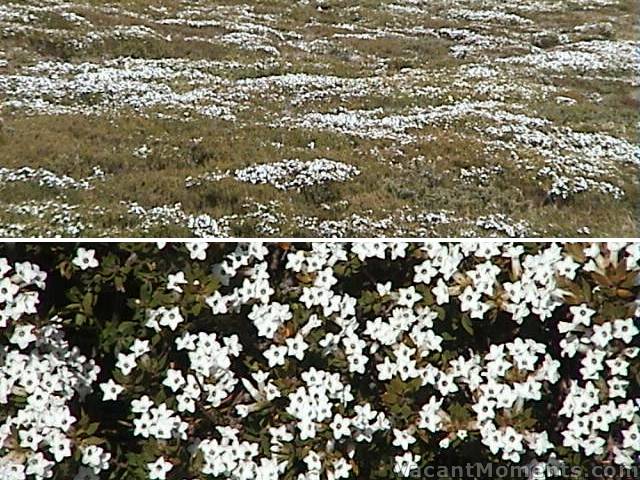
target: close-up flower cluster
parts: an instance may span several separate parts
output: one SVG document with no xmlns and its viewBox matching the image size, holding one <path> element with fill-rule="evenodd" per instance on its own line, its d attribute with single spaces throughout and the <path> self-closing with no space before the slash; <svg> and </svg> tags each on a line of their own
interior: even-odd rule
<svg viewBox="0 0 640 480">
<path fill-rule="evenodd" d="M 543 466 L 532 478 L 560 478 L 561 467 L 586 469 L 607 466 L 630 472 L 640 464 L 640 243 L 386 242 L 367 241 L 300 243 L 195 243 L 0 244 L 0 479 L 96 480 L 103 479 L 195 480 L 200 479 L 381 479 L 413 477 L 427 466 L 450 466 L 479 461 L 508 466 Z"/>
</svg>

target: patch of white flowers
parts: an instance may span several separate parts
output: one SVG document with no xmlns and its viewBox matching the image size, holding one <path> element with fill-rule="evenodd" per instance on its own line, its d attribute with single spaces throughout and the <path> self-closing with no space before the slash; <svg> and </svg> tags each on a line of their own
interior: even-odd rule
<svg viewBox="0 0 640 480">
<path fill-rule="evenodd" d="M 138 227 L 145 232 L 155 228 L 165 228 L 171 226 L 187 227 L 196 237 L 225 237 L 229 235 L 229 230 L 228 219 L 224 218 L 216 219 L 205 213 L 195 214 L 190 214 L 184 211 L 181 203 L 146 208 L 136 202 L 122 203 L 127 205 L 128 214 L 132 216 L 139 222 Z"/>
<path fill-rule="evenodd" d="M 242 169 L 237 169 L 233 172 L 211 172 L 197 178 L 188 177 L 185 181 L 187 187 L 198 186 L 204 182 L 217 181 L 227 178 L 233 178 L 239 181 L 252 184 L 270 184 L 281 190 L 298 190 L 315 185 L 331 182 L 345 182 L 360 174 L 359 169 L 355 166 L 332 160 L 320 158 L 309 161 L 302 161 L 297 159 L 277 161 L 273 163 L 253 165 Z"/>
<path fill-rule="evenodd" d="M 636 465 L 640 451 L 640 402 L 637 396 L 640 302 L 634 294 L 640 284 L 640 243 L 574 244 L 544 244 L 535 249 L 525 244 L 475 242 L 410 244 L 401 242 L 317 243 L 284 247 L 256 243 L 240 244 L 215 264 L 208 244 L 199 242 L 170 247 L 187 250 L 193 265 L 207 265 L 207 278 L 194 276 L 192 265 L 170 274 L 156 289 L 162 293 L 163 304 L 144 309 L 145 320 L 133 343 L 117 354 L 114 369 L 100 385 L 102 402 L 123 404 L 129 419 L 118 426 L 158 452 L 144 466 L 150 479 L 163 480 L 198 474 L 231 479 L 320 479 L 361 478 L 368 465 L 385 459 L 397 475 L 407 475 L 433 455 L 471 441 L 497 459 L 514 464 L 557 462 L 570 450 L 591 461 L 629 467 Z M 102 447 L 77 445 L 68 436 L 74 422 L 66 403 L 89 392 L 99 368 L 66 343 L 56 318 L 39 327 L 21 319 L 36 312 L 37 288 L 43 288 L 46 276 L 31 264 L 8 265 L 0 260 L 0 306 L 4 306 L 0 332 L 8 338 L 0 356 L 0 404 L 23 397 L 26 405 L 10 416 L 0 415 L 0 478 L 48 478 L 75 447 L 82 451 L 77 479 L 99 478 L 110 466 L 110 452 Z M 155 385 L 137 383 L 157 357 L 171 357 Z M 598 297 L 609 286 L 616 277 L 616 298 L 624 300 L 613 313 Z M 219 285 L 212 293 L 196 294 L 202 310 L 195 314 L 187 300 L 213 277 Z M 80 249 L 73 263 L 78 267 L 102 264 L 92 249 Z M 364 283 L 350 279 L 348 270 L 378 272 Z M 366 447 L 383 444 L 389 458 L 372 458 Z M 177 444 L 186 445 L 193 461 L 170 453 Z M 586 277 L 600 285 L 591 288 Z"/>
<path fill-rule="evenodd" d="M 45 323 L 32 323 L 28 318 L 37 313 L 39 291 L 44 289 L 47 276 L 38 266 L 27 262 L 10 265 L 5 258 L 0 258 L 0 337 L 8 338 L 8 343 L 0 343 L 0 478 L 8 480 L 52 478 L 57 464 L 72 456 L 77 449 L 81 455 L 80 467 L 75 479 L 98 478 L 98 474 L 109 467 L 110 454 L 97 445 L 74 443 L 74 424 L 78 420 L 71 411 L 71 404 L 84 398 L 90 392 L 100 370 L 93 360 L 87 358 L 65 340 L 60 317 L 53 317 Z"/>
<path fill-rule="evenodd" d="M 42 187 L 63 189 L 90 190 L 94 188 L 93 183 L 99 180 L 104 180 L 105 174 L 100 167 L 93 167 L 93 171 L 92 175 L 78 180 L 66 175 L 59 175 L 45 168 L 38 168 L 36 169 L 26 166 L 15 169 L 7 168 L 0 168 L 0 185 L 16 182 L 33 182 Z"/>
</svg>

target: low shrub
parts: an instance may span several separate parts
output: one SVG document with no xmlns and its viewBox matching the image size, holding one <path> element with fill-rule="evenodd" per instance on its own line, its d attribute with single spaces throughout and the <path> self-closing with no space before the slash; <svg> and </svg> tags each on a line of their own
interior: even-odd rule
<svg viewBox="0 0 640 480">
<path fill-rule="evenodd" d="M 558 478 L 600 467 L 623 467 L 631 479 L 640 451 L 640 334 L 640 243 L 403 243 L 361 242 L 357 243 L 265 244 L 205 243 L 3 244 L 0 249 L 0 479 L 334 479 L 345 478 L 384 479 L 438 474 L 439 478 L 463 478 L 453 467 L 474 464 L 523 467 L 527 478 Z"/>
</svg>

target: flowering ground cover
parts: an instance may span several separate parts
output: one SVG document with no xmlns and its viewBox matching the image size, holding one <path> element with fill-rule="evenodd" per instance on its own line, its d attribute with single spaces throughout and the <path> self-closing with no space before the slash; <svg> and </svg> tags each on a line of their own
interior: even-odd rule
<svg viewBox="0 0 640 480">
<path fill-rule="evenodd" d="M 3 244 L 0 248 L 0 473 L 2 480 L 177 479 L 360 479 L 421 478 L 417 469 L 487 462 L 512 468 L 526 466 L 536 473 L 504 478 L 572 478 L 559 469 L 618 468 L 600 478 L 632 479 L 640 458 L 640 243 L 395 243 L 390 242 L 290 244 Z"/>
<path fill-rule="evenodd" d="M 0 236 L 203 236 L 525 236 L 638 236 L 640 204 L 638 130 L 638 54 L 636 1 L 632 0 L 305 0 L 301 1 L 175 0 L 4 0 L 0 6 Z"/>
</svg>

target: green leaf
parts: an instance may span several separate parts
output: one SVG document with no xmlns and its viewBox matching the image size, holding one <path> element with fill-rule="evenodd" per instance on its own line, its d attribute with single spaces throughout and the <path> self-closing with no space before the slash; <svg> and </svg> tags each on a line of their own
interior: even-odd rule
<svg viewBox="0 0 640 480">
<path fill-rule="evenodd" d="M 84 314 L 78 313 L 75 316 L 75 324 L 78 326 L 82 326 L 86 321 L 86 317 Z"/>
<path fill-rule="evenodd" d="M 87 435 L 91 435 L 95 433 L 97 430 L 99 426 L 99 422 L 92 422 L 94 423 L 90 423 L 85 430 L 85 432 Z"/>
<path fill-rule="evenodd" d="M 90 315 L 93 313 L 94 297 L 92 293 L 91 292 L 87 292 L 84 296 L 82 302 L 83 311 L 84 311 L 86 315 Z"/>
<path fill-rule="evenodd" d="M 464 315 L 461 320 L 461 323 L 466 332 L 473 336 L 474 335 L 474 331 L 473 326 L 471 320 L 468 316 Z"/>
</svg>

